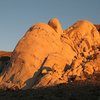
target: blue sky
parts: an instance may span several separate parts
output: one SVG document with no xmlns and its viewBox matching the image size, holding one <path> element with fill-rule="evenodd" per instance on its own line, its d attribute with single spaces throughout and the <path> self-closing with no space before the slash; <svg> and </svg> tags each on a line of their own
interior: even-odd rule
<svg viewBox="0 0 100 100">
<path fill-rule="evenodd" d="M 62 25 L 63 29 L 65 29 L 67 28 L 78 20 L 85 19 L 86 19 L 94 23 L 99 24 L 100 24 L 100 0 L 0 0 L 0 50 L 12 51 L 15 47 L 20 38 L 23 36 L 28 29 L 29 27 L 38 22 L 43 22 L 47 23 L 51 17 L 57 17 L 60 21 Z"/>
</svg>

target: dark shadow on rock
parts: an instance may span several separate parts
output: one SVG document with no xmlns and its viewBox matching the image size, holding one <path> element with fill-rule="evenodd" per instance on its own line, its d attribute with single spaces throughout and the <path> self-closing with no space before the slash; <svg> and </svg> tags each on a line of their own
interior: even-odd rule
<svg viewBox="0 0 100 100">
<path fill-rule="evenodd" d="M 28 88 L 32 89 L 32 86 L 36 84 L 41 77 L 41 75 L 39 75 L 41 71 L 41 69 L 40 69 L 36 72 L 35 73 L 32 78 L 28 79 L 25 83 L 26 83 L 25 87 L 21 88 L 24 89 L 28 89 Z"/>
<path fill-rule="evenodd" d="M 10 57 L 8 56 L 2 56 L 4 57 L 0 57 L 0 75 L 4 73 L 7 68 L 9 67 L 10 63 Z"/>
<path fill-rule="evenodd" d="M 64 69 L 65 72 L 70 69 L 72 68 L 72 64 L 70 65 L 66 64 L 66 65 Z"/>
<path fill-rule="evenodd" d="M 38 82 L 42 77 L 42 76 L 41 72 L 44 66 L 43 66 L 46 61 L 48 57 L 48 56 L 43 60 L 43 64 L 42 62 L 41 66 L 38 71 L 34 73 L 33 77 L 29 79 L 24 83 L 26 83 L 25 87 L 22 88 L 25 89 L 26 89 L 30 87 L 31 89 L 33 86 L 34 85 L 37 83 L 38 83 Z"/>
</svg>

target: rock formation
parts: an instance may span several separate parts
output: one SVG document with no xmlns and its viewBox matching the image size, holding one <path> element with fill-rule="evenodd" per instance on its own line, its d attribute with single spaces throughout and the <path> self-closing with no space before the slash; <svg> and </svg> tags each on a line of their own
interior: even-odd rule
<svg viewBox="0 0 100 100">
<path fill-rule="evenodd" d="M 47 23 L 49 24 L 42 23 L 38 23 L 32 26 L 26 33 L 18 43 L 15 48 L 11 55 L 9 62 L 5 67 L 7 67 L 6 70 L 3 70 L 0 75 L 0 86 L 1 88 L 20 89 L 25 89 L 41 87 L 49 86 L 64 83 L 68 83 L 69 81 L 80 80 L 84 80 L 86 79 L 88 75 L 92 75 L 96 72 L 100 72 L 99 60 L 100 58 L 100 35 L 97 28 L 90 22 L 86 20 L 82 20 L 77 22 L 66 30 L 63 30 L 59 21 L 57 18 L 53 18 Z"/>
<path fill-rule="evenodd" d="M 11 52 L 0 51 L 0 73 L 1 73 L 3 69 L 4 71 L 4 69 L 9 62 L 10 61 L 11 53 Z"/>
</svg>

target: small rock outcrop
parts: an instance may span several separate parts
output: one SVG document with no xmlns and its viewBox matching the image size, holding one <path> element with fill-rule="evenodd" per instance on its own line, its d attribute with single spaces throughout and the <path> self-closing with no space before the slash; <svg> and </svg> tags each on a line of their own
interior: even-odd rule
<svg viewBox="0 0 100 100">
<path fill-rule="evenodd" d="M 100 71 L 100 66 L 99 62 L 100 56 L 100 34 L 97 28 L 90 22 L 86 20 L 82 20 L 77 22 L 66 30 L 63 30 L 59 21 L 57 18 L 53 18 L 47 23 L 49 24 L 42 23 L 38 23 L 31 27 L 22 38 L 18 43 L 15 48 L 11 55 L 7 69 L 2 71 L 0 77 L 0 86 L 1 88 L 20 89 L 25 89 L 41 87 L 50 86 L 57 85 L 55 84 L 67 83 L 70 81 L 79 80 L 83 80 L 87 79 L 87 76 L 95 73 Z"/>
</svg>

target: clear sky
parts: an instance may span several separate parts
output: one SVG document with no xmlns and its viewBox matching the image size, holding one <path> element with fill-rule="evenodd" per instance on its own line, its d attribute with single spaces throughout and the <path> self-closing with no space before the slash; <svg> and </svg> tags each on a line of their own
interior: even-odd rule
<svg viewBox="0 0 100 100">
<path fill-rule="evenodd" d="M 47 23 L 51 17 L 57 17 L 60 21 L 62 24 L 63 29 L 65 29 L 69 26 L 76 22 L 77 20 L 86 19 L 94 23 L 99 24 L 100 24 L 100 0 L 0 0 L 0 50 L 4 50 L 8 51 L 13 50 L 19 40 L 25 33 L 28 29 L 29 27 L 38 22 L 43 22 Z"/>
</svg>

